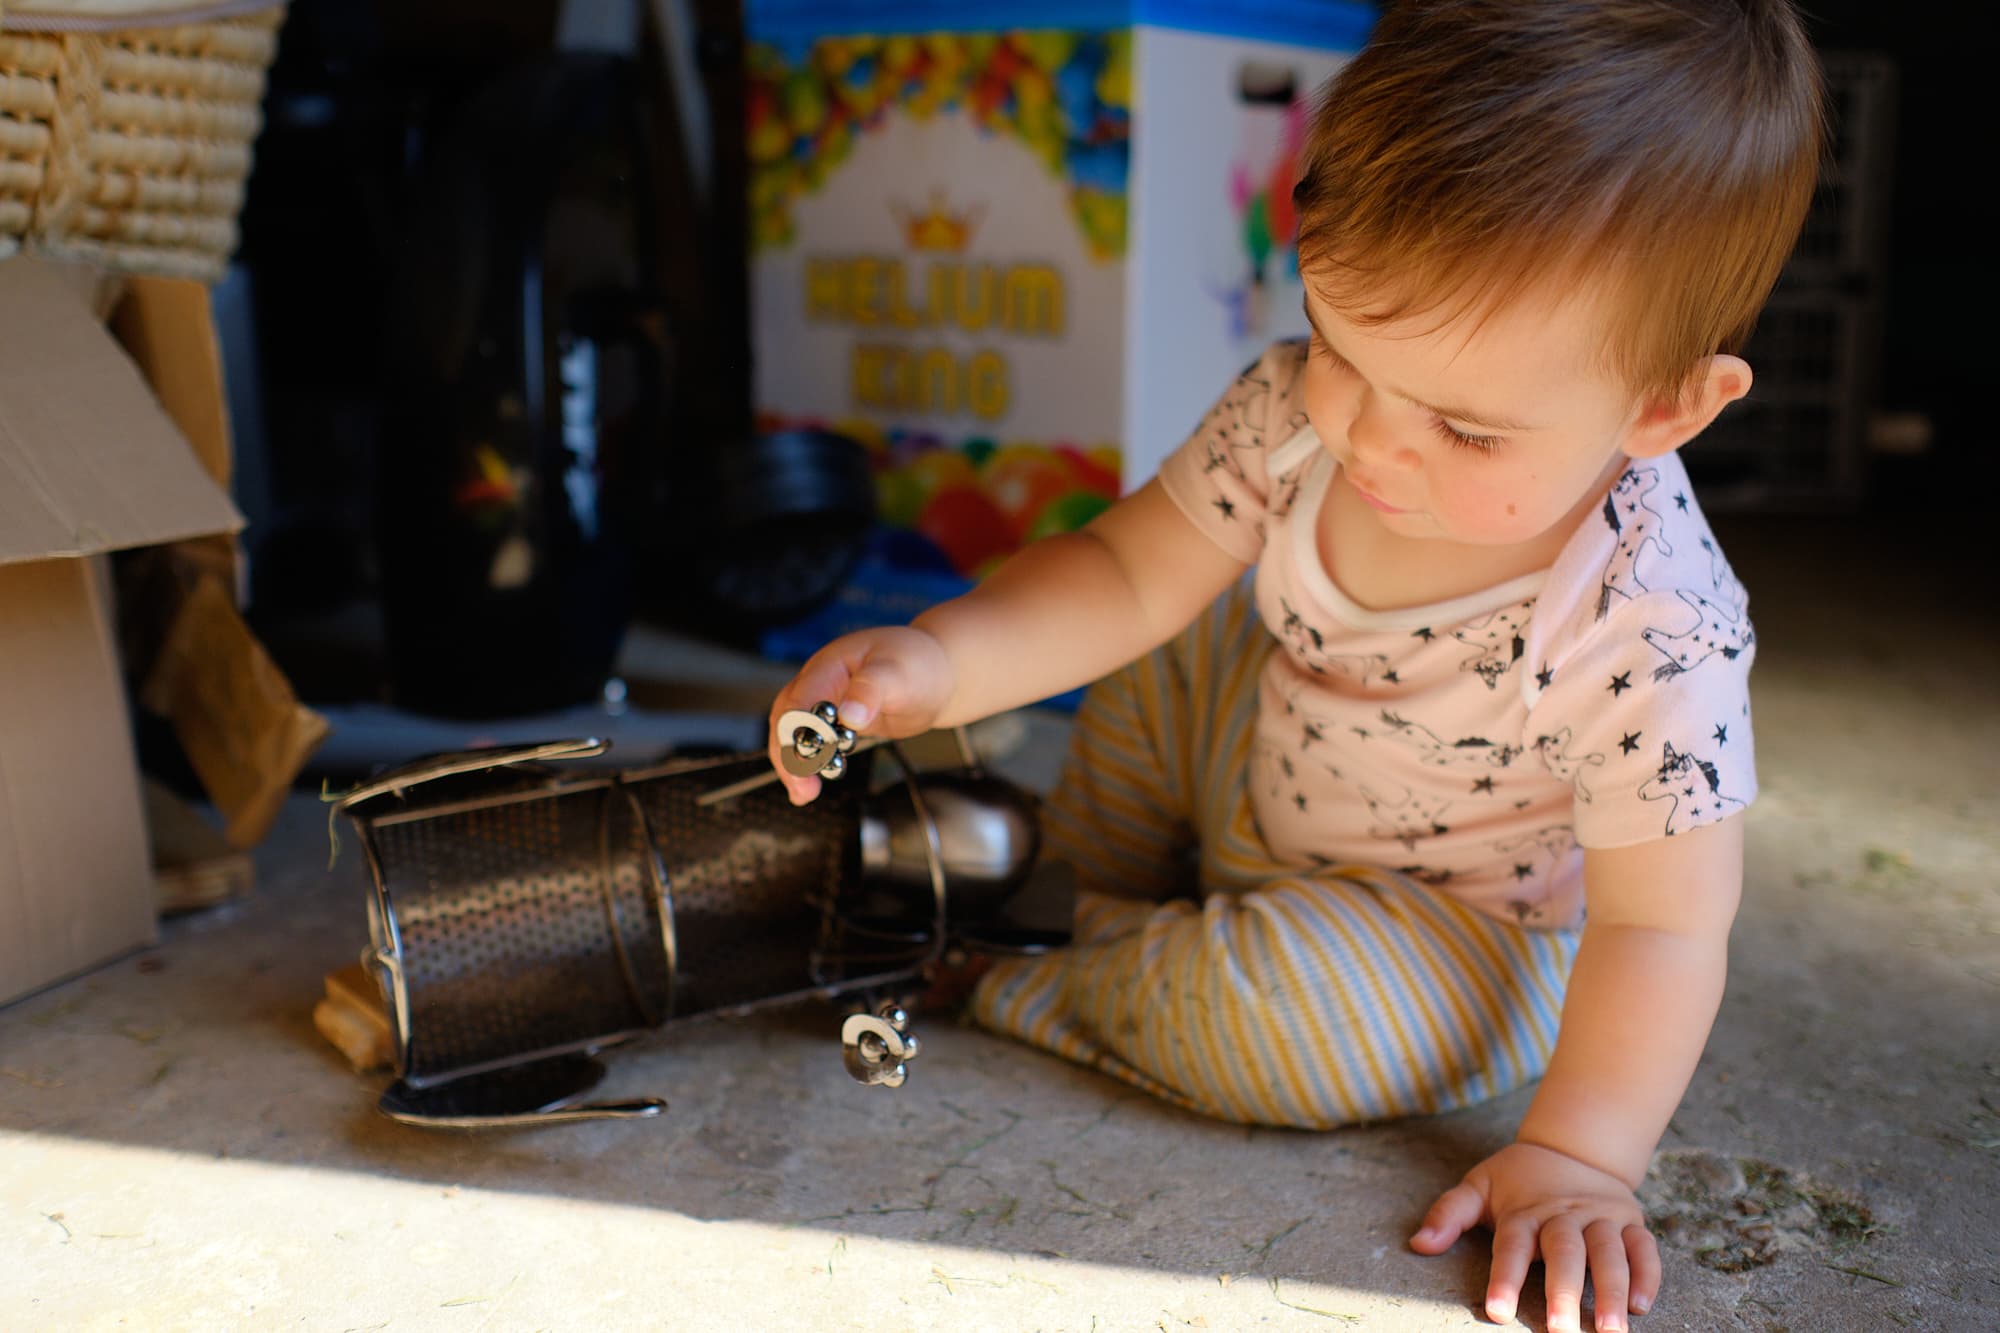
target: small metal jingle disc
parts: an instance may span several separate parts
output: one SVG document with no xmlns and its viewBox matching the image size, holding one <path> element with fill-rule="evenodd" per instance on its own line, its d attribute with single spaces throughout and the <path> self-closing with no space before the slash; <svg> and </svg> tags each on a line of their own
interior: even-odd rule
<svg viewBox="0 0 2000 1333">
<path fill-rule="evenodd" d="M 916 1058 L 920 1050 L 919 1039 L 909 1031 L 910 1021 L 907 1012 L 899 1005 L 889 1001 L 874 1014 L 858 1013 L 848 1016 L 842 1027 L 843 1060 L 848 1073 L 860 1084 L 876 1086 L 901 1087 L 907 1079 L 906 1062 Z"/>
<path fill-rule="evenodd" d="M 839 778 L 845 771 L 845 755 L 853 750 L 857 739 L 854 731 L 839 724 L 835 705 L 823 700 L 811 710 L 793 709 L 780 715 L 777 728 L 784 742 L 780 749 L 780 761 L 787 772 L 795 776 L 819 776 L 830 779 Z"/>
<path fill-rule="evenodd" d="M 399 1122 L 430 1128 L 480 1129 L 549 1124 L 582 1119 L 652 1117 L 666 1110 L 666 1102 L 652 1098 L 616 1103 L 575 1104 L 573 1100 L 596 1085 L 606 1073 L 603 1064 L 589 1056 L 574 1053 L 419 1088 L 399 1079 L 379 1096 L 378 1110 Z"/>
</svg>

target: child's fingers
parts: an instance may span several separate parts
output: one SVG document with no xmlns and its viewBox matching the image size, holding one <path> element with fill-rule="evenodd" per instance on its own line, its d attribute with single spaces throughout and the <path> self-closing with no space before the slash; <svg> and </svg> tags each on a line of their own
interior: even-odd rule
<svg viewBox="0 0 2000 1333">
<path fill-rule="evenodd" d="M 1484 1212 L 1485 1200 L 1480 1191 L 1472 1185 L 1462 1183 L 1447 1191 L 1434 1202 L 1417 1231 L 1410 1240 L 1411 1247 L 1424 1254 L 1437 1254 L 1450 1247 L 1462 1233 L 1478 1224 Z"/>
<path fill-rule="evenodd" d="M 1538 1238 L 1545 1274 L 1546 1317 L 1549 1333 L 1579 1333 L 1581 1300 L 1587 1264 L 1587 1248 L 1581 1230 L 1568 1214 L 1545 1221 Z"/>
<path fill-rule="evenodd" d="M 1531 1215 L 1517 1214 L 1496 1223 L 1492 1262 L 1484 1309 L 1489 1319 L 1502 1324 L 1513 1321 L 1529 1266 L 1536 1254 L 1537 1223 Z"/>
<path fill-rule="evenodd" d="M 1631 1292 L 1628 1306 L 1634 1314 L 1644 1314 L 1656 1300 L 1661 1280 L 1661 1264 L 1655 1239 L 1644 1225 L 1633 1223 L 1623 1228 L 1622 1237 L 1631 1273 Z"/>
<path fill-rule="evenodd" d="M 835 700 L 842 725 L 859 733 L 888 714 L 894 714 L 910 692 L 907 673 L 899 662 L 887 656 L 872 656 L 859 666 Z"/>
<path fill-rule="evenodd" d="M 1629 1268 L 1625 1247 L 1616 1222 L 1608 1218 L 1600 1218 L 1590 1223 L 1583 1232 L 1588 1254 L 1588 1265 L 1594 1297 L 1594 1319 L 1596 1333 L 1624 1333 L 1628 1326 L 1627 1316 L 1629 1283 Z"/>
<path fill-rule="evenodd" d="M 854 672 L 867 660 L 853 661 L 831 648 L 824 649 L 806 662 L 791 683 L 787 685 L 774 706 L 773 718 L 786 709 L 812 709 L 821 701 L 838 701 L 848 688 Z"/>
</svg>

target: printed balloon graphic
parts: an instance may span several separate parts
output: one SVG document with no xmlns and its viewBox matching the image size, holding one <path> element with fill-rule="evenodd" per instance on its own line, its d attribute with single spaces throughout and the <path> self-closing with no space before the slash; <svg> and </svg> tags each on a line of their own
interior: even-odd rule
<svg viewBox="0 0 2000 1333">
<path fill-rule="evenodd" d="M 1017 544 L 1013 527 L 986 494 L 975 486 L 949 486 L 932 496 L 918 521 L 917 530 L 945 552 L 957 573 L 970 577 L 992 558 L 1009 554 Z"/>
<path fill-rule="evenodd" d="M 1083 489 L 1115 500 L 1121 494 L 1119 456 L 1116 449 L 1099 449 L 1087 452 L 1070 443 L 1056 446 L 1055 453 L 1066 465 L 1076 485 Z"/>
<path fill-rule="evenodd" d="M 1079 530 L 1111 506 L 1113 501 L 1101 494 L 1088 491 L 1072 491 L 1056 499 L 1041 510 L 1023 536 L 1026 543 L 1056 535 Z"/>
<path fill-rule="evenodd" d="M 980 473 L 980 486 L 1007 519 L 1018 541 L 1047 505 L 1073 488 L 1070 470 L 1052 452 L 1042 449 L 1009 448 L 999 451 Z"/>
</svg>

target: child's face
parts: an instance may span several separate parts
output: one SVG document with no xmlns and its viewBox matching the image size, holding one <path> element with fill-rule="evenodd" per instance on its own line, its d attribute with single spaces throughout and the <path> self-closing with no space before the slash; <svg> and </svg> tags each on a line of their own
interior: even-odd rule
<svg viewBox="0 0 2000 1333">
<path fill-rule="evenodd" d="M 1479 319 L 1463 316 L 1435 329 L 1431 317 L 1361 327 L 1308 290 L 1305 311 L 1315 330 L 1305 370 L 1304 399 L 1311 424 L 1341 466 L 1342 476 L 1392 534 L 1486 546 L 1511 546 L 1540 538 L 1595 501 L 1623 466 L 1623 447 L 1641 415 L 1628 390 L 1595 368 L 1600 321 L 1589 302 L 1529 296 Z"/>
</svg>

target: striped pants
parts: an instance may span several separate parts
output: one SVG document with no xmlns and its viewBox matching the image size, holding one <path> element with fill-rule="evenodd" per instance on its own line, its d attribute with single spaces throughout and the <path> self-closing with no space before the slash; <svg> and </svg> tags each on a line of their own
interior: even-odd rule
<svg viewBox="0 0 2000 1333">
<path fill-rule="evenodd" d="M 1256 827 L 1244 778 L 1253 743 L 1259 673 L 1273 642 L 1255 615 L 1245 581 L 1167 645 L 1091 687 L 1080 710 L 1064 772 L 1043 810 L 1044 853 L 1070 862 L 1079 883 L 1073 946 L 1041 957 L 999 961 L 973 994 L 976 1021 L 1207 1115 L 1244 1123 L 1321 1128 L 1473 1105 L 1538 1077 L 1552 1048 L 1577 931 L 1530 930 L 1492 918 L 1386 869 L 1357 865 L 1297 867 L 1273 859 Z"/>
</svg>

